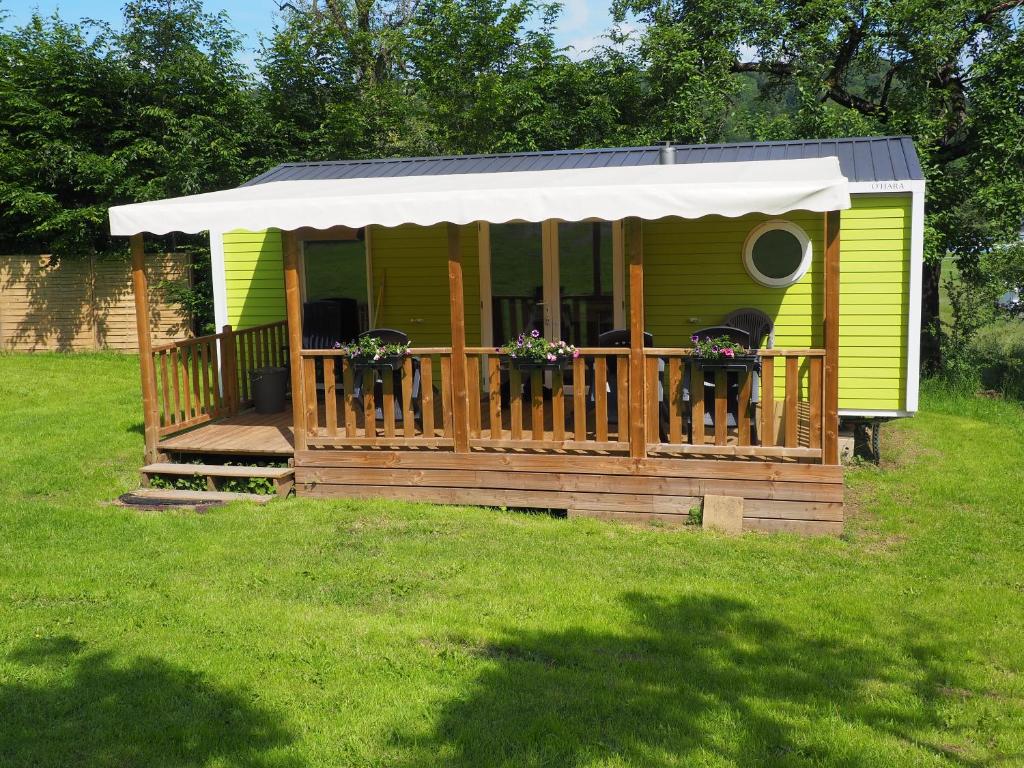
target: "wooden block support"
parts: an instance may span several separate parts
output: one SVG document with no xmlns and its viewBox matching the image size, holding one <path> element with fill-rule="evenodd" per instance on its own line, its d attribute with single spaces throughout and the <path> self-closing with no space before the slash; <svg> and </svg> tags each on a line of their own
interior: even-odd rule
<svg viewBox="0 0 1024 768">
<path fill-rule="evenodd" d="M 733 535 L 741 533 L 743 526 L 743 513 L 744 501 L 742 497 L 711 495 L 706 495 L 704 499 L 702 519 L 702 527 Z"/>
</svg>

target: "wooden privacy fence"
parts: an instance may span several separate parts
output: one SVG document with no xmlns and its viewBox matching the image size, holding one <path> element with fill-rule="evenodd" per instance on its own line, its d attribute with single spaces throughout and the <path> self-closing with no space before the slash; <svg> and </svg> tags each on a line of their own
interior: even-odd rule
<svg viewBox="0 0 1024 768">
<path fill-rule="evenodd" d="M 453 447 L 457 430 L 464 429 L 470 449 L 581 451 L 612 454 L 629 452 L 631 418 L 644 419 L 647 455 L 701 455 L 822 460 L 824 350 L 761 350 L 761 374 L 701 370 L 688 349 L 646 348 L 645 388 L 632 385 L 628 348 L 584 348 L 565 370 L 519 370 L 492 348 L 466 348 L 466 424 L 456 424 L 451 348 L 414 348 L 396 373 L 356 367 L 343 352 L 332 350 L 301 350 L 305 407 L 301 425 L 308 447 Z"/>
<path fill-rule="evenodd" d="M 284 366 L 287 360 L 285 321 L 235 330 L 228 324 L 220 333 L 153 347 L 154 376 L 151 384 L 156 411 L 152 418 L 158 424 L 161 437 L 222 417 L 232 415 L 251 404 L 252 395 L 249 372 L 265 366 Z"/>
<path fill-rule="evenodd" d="M 115 258 L 59 258 L 54 256 L 12 255 L 0 257 L 0 349 L 12 351 L 81 351 L 103 349 L 138 352 L 138 341 L 130 262 Z M 167 301 L 160 290 L 151 290 L 150 329 L 154 343 L 167 343 L 187 338 L 190 334 L 188 319 L 179 307 Z M 145 262 L 149 285 L 156 286 L 166 282 L 188 283 L 189 275 L 188 255 L 179 253 L 149 254 Z"/>
</svg>

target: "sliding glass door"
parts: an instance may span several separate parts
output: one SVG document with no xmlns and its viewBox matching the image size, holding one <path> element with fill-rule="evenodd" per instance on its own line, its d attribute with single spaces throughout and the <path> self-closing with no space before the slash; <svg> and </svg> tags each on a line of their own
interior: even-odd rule
<svg viewBox="0 0 1024 768">
<path fill-rule="evenodd" d="M 562 339 L 579 346 L 596 346 L 599 335 L 622 322 L 622 264 L 621 241 L 616 241 L 619 225 L 606 222 L 584 222 L 572 223 L 550 221 L 538 224 L 526 223 L 490 224 L 480 230 L 481 291 L 484 326 L 492 332 L 485 344 L 501 345 L 520 333 L 536 330 L 550 339 Z"/>
</svg>

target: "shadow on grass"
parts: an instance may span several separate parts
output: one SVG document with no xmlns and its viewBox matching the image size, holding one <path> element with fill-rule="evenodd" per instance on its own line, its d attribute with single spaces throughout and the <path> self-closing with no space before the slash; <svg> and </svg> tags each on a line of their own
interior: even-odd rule
<svg viewBox="0 0 1024 768">
<path fill-rule="evenodd" d="M 441 659 L 468 653 L 492 662 L 465 696 L 448 703 L 435 719 L 436 726 L 430 733 L 402 736 L 402 746 L 410 756 L 406 768 L 443 764 L 447 766 L 631 765 L 662 766 L 721 764 L 748 766 L 788 765 L 875 766 L 913 749 L 950 764 L 975 765 L 946 747 L 909 736 L 936 726 L 935 712 L 920 706 L 892 706 L 878 690 L 907 689 L 906 671 L 886 655 L 817 634 L 812 626 L 798 629 L 764 618 L 752 604 L 716 596 L 699 596 L 672 603 L 633 593 L 626 598 L 636 619 L 615 632 L 593 633 L 575 629 L 557 632 L 521 632 L 505 643 L 480 646 L 456 640 L 434 641 Z"/>
<path fill-rule="evenodd" d="M 300 765 L 297 761 L 279 754 L 293 739 L 273 713 L 259 707 L 247 695 L 214 687 L 197 674 L 156 659 L 141 657 L 124 663 L 109 653 L 85 653 L 83 643 L 69 636 L 36 641 L 12 653 L 7 659 L 24 668 L 24 680 L 43 678 L 53 682 L 15 682 L 0 685 L 0 766 L 161 766 L 172 768 L 209 765 L 260 767 Z"/>
</svg>

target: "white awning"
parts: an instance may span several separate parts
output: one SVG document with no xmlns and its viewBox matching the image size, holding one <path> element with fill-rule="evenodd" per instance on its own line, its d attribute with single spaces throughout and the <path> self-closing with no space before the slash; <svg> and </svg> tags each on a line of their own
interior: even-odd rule
<svg viewBox="0 0 1024 768">
<path fill-rule="evenodd" d="M 850 208 L 848 184 L 835 157 L 815 159 L 594 168 L 540 171 L 272 182 L 216 192 L 114 207 L 109 210 L 112 236 L 153 233 L 281 229 L 351 227 L 473 222 L 617 220 L 630 216 L 651 220 L 671 216 L 693 219 L 714 214 L 733 217 L 755 212 L 776 216 L 796 209 L 820 212 Z"/>
</svg>

